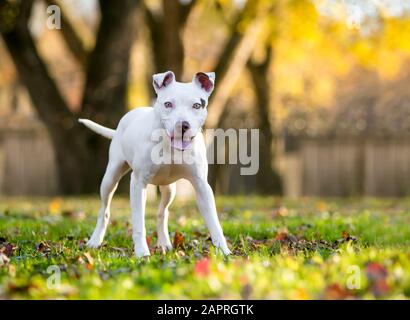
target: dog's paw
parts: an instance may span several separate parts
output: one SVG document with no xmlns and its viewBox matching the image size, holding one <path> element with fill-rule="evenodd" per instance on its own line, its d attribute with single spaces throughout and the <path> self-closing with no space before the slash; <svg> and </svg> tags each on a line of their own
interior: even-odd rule
<svg viewBox="0 0 410 320">
<path fill-rule="evenodd" d="M 166 251 L 169 251 L 173 249 L 173 247 L 170 241 L 168 240 L 163 240 L 165 241 L 158 240 L 156 244 L 156 248 L 162 248 Z"/>
<path fill-rule="evenodd" d="M 156 246 L 155 247 L 155 252 L 162 254 L 166 254 L 167 251 L 171 251 L 173 248 L 171 243 L 163 243 L 157 242 Z"/>
<path fill-rule="evenodd" d="M 134 251 L 137 258 L 142 258 L 150 256 L 150 252 L 148 246 L 146 245 L 142 245 L 144 246 L 134 246 Z"/>
<path fill-rule="evenodd" d="M 226 256 L 231 255 L 232 253 L 228 247 L 227 243 L 225 239 L 221 239 L 223 240 L 219 240 L 213 241 L 213 245 L 217 248 L 218 251 L 222 251 L 222 253 Z"/>
<path fill-rule="evenodd" d="M 102 241 L 100 239 L 96 239 L 96 238 L 92 236 L 88 242 L 86 244 L 87 247 L 92 248 L 97 248 L 101 246 Z"/>
</svg>

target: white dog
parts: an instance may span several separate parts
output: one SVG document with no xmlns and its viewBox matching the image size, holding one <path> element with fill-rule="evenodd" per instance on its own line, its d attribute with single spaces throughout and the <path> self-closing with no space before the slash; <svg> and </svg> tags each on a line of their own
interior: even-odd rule
<svg viewBox="0 0 410 320">
<path fill-rule="evenodd" d="M 128 112 L 120 121 L 116 130 L 107 128 L 85 119 L 78 120 L 95 132 L 112 140 L 109 151 L 109 162 L 100 187 L 101 205 L 96 227 L 87 245 L 94 248 L 101 245 L 110 217 L 110 202 L 120 179 L 131 169 L 130 200 L 131 204 L 134 248 L 137 257 L 149 256 L 150 252 L 146 240 L 145 217 L 146 192 L 147 184 L 159 185 L 161 198 L 158 211 L 157 233 L 158 237 L 157 246 L 164 250 L 172 249 L 168 231 L 168 208 L 175 196 L 175 182 L 182 178 L 189 180 L 195 189 L 198 206 L 208 228 L 214 245 L 226 255 L 231 254 L 218 219 L 213 192 L 207 181 L 208 167 L 205 144 L 201 129 L 206 119 L 208 98 L 214 89 L 215 73 L 197 73 L 190 84 L 177 82 L 172 71 L 153 75 L 153 85 L 158 97 L 153 107 L 141 107 Z M 162 149 L 159 153 L 164 159 L 173 159 L 165 163 L 158 163 L 154 156 L 154 150 Z M 161 141 L 154 137 L 159 132 L 166 132 Z M 182 155 L 183 161 L 175 161 L 176 155 Z"/>
</svg>

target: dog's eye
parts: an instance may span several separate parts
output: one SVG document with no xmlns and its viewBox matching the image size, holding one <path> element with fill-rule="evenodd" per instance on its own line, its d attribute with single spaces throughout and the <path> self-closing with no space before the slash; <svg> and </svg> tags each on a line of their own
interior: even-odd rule
<svg viewBox="0 0 410 320">
<path fill-rule="evenodd" d="M 172 108 L 173 106 L 174 105 L 170 102 L 165 102 L 164 104 L 165 108 Z"/>
<path fill-rule="evenodd" d="M 194 105 L 193 103 L 193 108 L 195 109 L 199 109 L 203 106 L 199 103 L 195 103 Z"/>
</svg>

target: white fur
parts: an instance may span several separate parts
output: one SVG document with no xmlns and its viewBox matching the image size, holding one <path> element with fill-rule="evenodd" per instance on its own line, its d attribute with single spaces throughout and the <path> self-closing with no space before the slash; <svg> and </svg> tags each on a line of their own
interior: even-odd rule
<svg viewBox="0 0 410 320">
<path fill-rule="evenodd" d="M 180 83 L 175 81 L 175 77 L 172 72 L 164 72 L 153 76 L 153 84 L 158 96 L 153 107 L 141 107 L 128 112 L 120 121 L 116 131 L 101 126 L 89 120 L 80 119 L 81 123 L 97 133 L 112 139 L 109 151 L 109 162 L 100 187 L 101 204 L 96 227 L 87 245 L 94 248 L 100 246 L 103 240 L 110 217 L 110 202 L 120 179 L 131 169 L 130 199 L 132 212 L 133 236 L 135 253 L 137 257 L 149 256 L 150 254 L 146 240 L 145 217 L 145 207 L 147 195 L 147 184 L 160 185 L 161 200 L 158 210 L 158 220 L 157 229 L 158 239 L 157 246 L 165 250 L 173 249 L 168 232 L 168 207 L 175 196 L 175 182 L 183 177 L 192 183 L 196 193 L 198 206 L 208 228 L 214 245 L 222 250 L 225 255 L 230 254 L 217 214 L 213 192 L 207 181 L 208 168 L 205 143 L 201 130 L 207 115 L 206 106 L 199 109 L 192 108 L 194 103 L 199 103 L 201 98 L 207 103 L 211 90 L 205 91 L 195 77 L 191 83 Z M 151 155 L 152 149 L 159 143 L 152 140 L 152 132 L 159 129 L 165 129 L 168 135 L 177 137 L 178 128 L 183 121 L 187 121 L 190 125 L 190 129 L 181 138 L 188 141 L 190 156 L 193 161 L 178 163 L 173 162 L 169 164 L 155 164 Z M 164 150 L 169 150 L 174 154 L 186 154 L 189 150 L 181 151 L 176 148 L 168 148 L 171 138 L 160 141 L 164 146 Z M 172 81 L 165 86 L 159 86 L 167 75 L 173 77 Z M 216 76 L 212 73 L 207 73 L 208 78 L 214 83 Z M 169 101 L 173 102 L 173 108 L 165 108 L 164 103 Z"/>
</svg>

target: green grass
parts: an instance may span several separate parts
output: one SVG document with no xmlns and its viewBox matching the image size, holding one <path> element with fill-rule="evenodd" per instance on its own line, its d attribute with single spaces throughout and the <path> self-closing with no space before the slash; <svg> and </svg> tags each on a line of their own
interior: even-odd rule
<svg viewBox="0 0 410 320">
<path fill-rule="evenodd" d="M 97 198 L 33 199 L 1 199 L 0 207 L 0 298 L 61 299 L 205 299 L 209 298 L 226 299 L 409 299 L 410 292 L 410 199 L 311 199 L 286 200 L 270 197 L 221 197 L 217 199 L 217 206 L 224 231 L 234 254 L 226 259 L 213 248 L 195 203 L 178 201 L 171 206 L 170 225 L 171 237 L 177 231 L 184 236 L 183 247 L 163 255 L 154 251 L 156 202 L 149 202 L 147 209 L 147 232 L 153 252 L 149 260 L 138 260 L 133 256 L 128 198 L 115 197 L 112 207 L 112 216 L 103 247 L 97 250 L 91 250 L 83 246 L 94 227 L 99 203 Z M 60 269 L 61 283 L 55 286 L 56 273 L 54 268 Z"/>
</svg>

